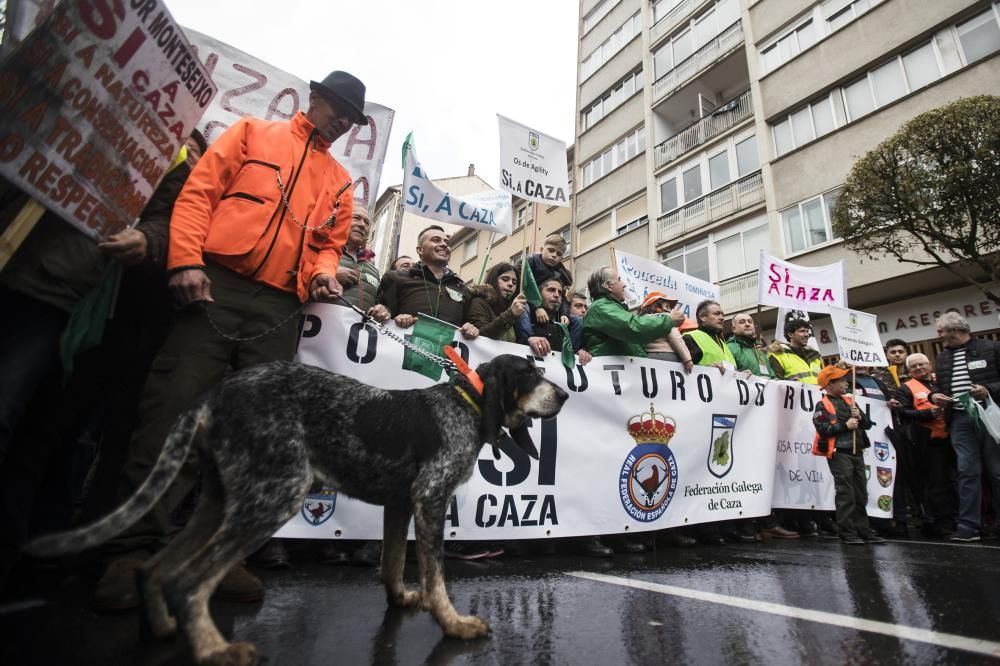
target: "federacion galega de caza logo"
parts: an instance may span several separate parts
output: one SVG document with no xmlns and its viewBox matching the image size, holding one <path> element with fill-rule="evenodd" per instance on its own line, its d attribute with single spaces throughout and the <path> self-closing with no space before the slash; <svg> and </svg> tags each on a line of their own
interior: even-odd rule
<svg viewBox="0 0 1000 666">
<path fill-rule="evenodd" d="M 650 411 L 632 417 L 628 420 L 626 429 L 636 445 L 630 452 L 622 466 L 619 478 L 619 494 L 624 508 L 631 517 L 641 522 L 650 522 L 660 517 L 666 510 L 677 488 L 677 465 L 673 454 L 668 445 L 676 431 L 676 422 L 670 417 L 657 412 L 651 402 Z"/>
</svg>

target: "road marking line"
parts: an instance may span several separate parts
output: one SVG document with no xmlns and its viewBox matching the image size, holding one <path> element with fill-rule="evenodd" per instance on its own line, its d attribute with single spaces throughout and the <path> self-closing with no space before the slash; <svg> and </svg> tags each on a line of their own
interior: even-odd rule
<svg viewBox="0 0 1000 666">
<path fill-rule="evenodd" d="M 686 598 L 815 622 L 868 632 L 996 657 L 1000 656 L 1000 643 L 918 628 L 821 611 L 679 587 L 582 571 L 573 571 L 566 574 L 579 578 Z"/>
<path fill-rule="evenodd" d="M 887 539 L 885 540 L 892 543 L 907 544 L 934 545 L 967 548 L 1000 550 L 1000 546 L 988 545 L 978 542 L 961 542 L 939 541 L 934 541 L 914 539 Z"/>
</svg>

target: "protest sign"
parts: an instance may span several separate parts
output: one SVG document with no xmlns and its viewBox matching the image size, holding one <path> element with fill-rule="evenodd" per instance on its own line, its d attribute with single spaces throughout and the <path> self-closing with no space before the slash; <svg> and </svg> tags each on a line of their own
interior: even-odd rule
<svg viewBox="0 0 1000 666">
<path fill-rule="evenodd" d="M 403 143 L 403 205 L 405 210 L 414 214 L 441 222 L 490 231 L 510 236 L 512 229 L 512 199 L 509 193 L 494 191 L 464 195 L 453 195 L 437 186 L 420 164 L 416 156 L 412 132 Z"/>
<path fill-rule="evenodd" d="M 298 110 L 307 110 L 310 91 L 309 83 L 233 47 L 194 30 L 184 29 L 219 88 L 219 97 L 206 111 L 199 125 L 210 144 L 226 128 L 242 117 L 249 116 L 272 120 L 290 119 Z M 330 152 L 349 172 L 354 180 L 354 194 L 370 208 L 376 197 L 394 115 L 393 109 L 367 100 L 364 109 L 369 125 L 356 125 L 332 145 Z M 316 80 L 321 80 L 327 71 L 316 71 Z"/>
<path fill-rule="evenodd" d="M 720 301 L 720 292 L 717 286 L 638 255 L 629 254 L 615 249 L 616 268 L 626 287 L 626 295 L 630 304 L 641 302 L 650 291 L 660 291 L 676 298 L 683 309 L 686 317 L 694 318 L 694 312 L 698 303 L 707 299 Z"/>
<path fill-rule="evenodd" d="M 776 322 L 775 337 L 774 339 L 780 342 L 788 342 L 787 338 L 785 334 L 785 325 L 790 322 L 796 320 L 802 320 L 808 322 L 812 322 L 807 311 L 783 308 L 779 308 Z M 815 335 L 811 335 L 807 342 L 807 346 L 817 351 L 821 351 Z"/>
<path fill-rule="evenodd" d="M 846 308 L 847 302 L 846 294 L 845 265 L 843 260 L 826 266 L 812 267 L 799 266 L 776 258 L 762 250 L 760 254 L 758 280 L 758 304 L 768 305 L 809 312 L 828 313 L 830 304 Z"/>
<path fill-rule="evenodd" d="M 647 531 L 666 527 L 767 515 L 773 507 L 834 509 L 834 489 L 825 458 L 811 455 L 812 411 L 820 396 L 818 387 L 696 367 L 689 376 L 680 364 L 626 357 L 600 357 L 585 366 L 564 367 L 558 351 L 535 361 L 547 377 L 571 395 L 556 418 L 532 420 L 528 427 L 540 457 L 533 461 L 512 441 L 500 439 L 501 459 L 495 460 L 489 447 L 483 448 L 471 479 L 458 488 L 446 516 L 446 538 L 467 539 L 540 538 Z M 385 389 L 410 389 L 430 386 L 434 382 L 416 371 L 404 370 L 404 347 L 364 324 L 356 313 L 346 308 L 316 303 L 307 309 L 297 359 Z M 328 488 L 307 497 L 295 518 L 278 533 L 281 537 L 380 539 L 381 508 L 343 496 Z M 876 423 L 869 458 L 873 467 L 869 514 L 890 517 L 893 471 L 890 446 L 876 434 L 890 421 L 886 403 L 862 398 L 858 401 Z M 502 353 L 525 355 L 525 347 L 481 338 L 453 343 L 473 367 Z"/>
<path fill-rule="evenodd" d="M 569 206 L 568 172 L 565 143 L 498 114 L 500 143 L 501 188 L 522 199 L 554 206 Z"/>
<path fill-rule="evenodd" d="M 843 360 L 855 365 L 884 367 L 888 366 L 878 331 L 877 317 L 871 314 L 839 307 L 831 306 L 829 311 L 838 345 L 839 353 Z"/>
<path fill-rule="evenodd" d="M 216 94 L 215 84 L 161 0 L 140 3 L 117 3 L 112 7 L 80 2 L 59 3 L 20 43 L 6 51 L 0 67 L 0 174 L 52 211 L 93 238 L 105 238 L 128 226 L 139 216 L 180 147 Z"/>
</svg>

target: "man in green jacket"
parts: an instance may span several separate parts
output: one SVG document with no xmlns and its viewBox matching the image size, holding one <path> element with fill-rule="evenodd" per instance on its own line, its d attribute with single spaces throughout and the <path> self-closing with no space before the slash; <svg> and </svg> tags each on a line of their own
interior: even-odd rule
<svg viewBox="0 0 1000 666">
<path fill-rule="evenodd" d="M 732 336 L 725 342 L 736 362 L 736 369 L 740 371 L 749 371 L 751 374 L 767 378 L 774 378 L 774 374 L 768 362 L 766 354 L 758 348 L 754 321 L 750 314 L 742 313 L 734 316 L 732 320 Z"/>
<path fill-rule="evenodd" d="M 593 301 L 584 319 L 583 330 L 584 347 L 593 356 L 621 355 L 639 357 L 646 357 L 645 344 L 651 341 L 665 336 L 675 325 L 679 325 L 684 319 L 683 311 L 678 304 L 667 316 L 642 316 L 636 313 L 631 313 L 625 304 L 625 285 L 615 269 L 605 266 L 592 273 L 588 281 L 588 288 Z"/>
<path fill-rule="evenodd" d="M 363 201 L 355 199 L 348 237 L 344 247 L 336 274 L 337 279 L 343 287 L 343 299 L 365 311 L 377 303 L 377 294 L 380 284 L 380 274 L 372 262 L 375 254 L 366 246 L 370 236 L 370 220 L 368 212 Z"/>
</svg>

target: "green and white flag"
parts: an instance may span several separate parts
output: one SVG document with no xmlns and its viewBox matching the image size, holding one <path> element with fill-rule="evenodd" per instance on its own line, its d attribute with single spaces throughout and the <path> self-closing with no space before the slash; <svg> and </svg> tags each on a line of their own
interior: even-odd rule
<svg viewBox="0 0 1000 666">
<path fill-rule="evenodd" d="M 457 327 L 425 314 L 419 314 L 410 334 L 405 336 L 406 340 L 413 345 L 438 357 L 443 356 L 443 347 L 449 344 L 453 341 Z M 428 358 L 406 347 L 404 352 L 402 365 L 403 369 L 414 371 L 435 381 L 439 380 L 443 370 L 442 366 Z"/>
<path fill-rule="evenodd" d="M 512 231 L 512 198 L 509 192 L 493 191 L 472 194 L 454 195 L 438 187 L 430 178 L 417 159 L 411 131 L 404 142 L 402 151 L 404 178 L 403 186 L 404 210 L 436 221 L 490 231 L 509 236 Z"/>
</svg>

